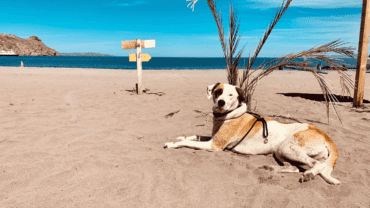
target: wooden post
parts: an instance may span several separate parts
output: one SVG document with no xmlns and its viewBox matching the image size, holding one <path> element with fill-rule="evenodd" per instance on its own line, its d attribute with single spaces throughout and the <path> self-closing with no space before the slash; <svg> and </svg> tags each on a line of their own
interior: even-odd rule
<svg viewBox="0 0 370 208">
<path fill-rule="evenodd" d="M 148 54 L 142 54 L 141 51 L 142 48 L 155 48 L 155 40 L 142 40 L 138 39 L 135 41 L 136 40 L 130 41 L 122 41 L 122 49 L 136 49 L 137 54 L 130 53 L 129 56 L 129 61 L 132 62 L 137 61 L 137 65 L 138 81 L 136 85 L 136 89 L 138 94 L 142 94 L 143 90 L 142 79 L 142 62 L 148 62 L 151 58 L 152 57 Z"/>
<path fill-rule="evenodd" d="M 141 52 L 141 41 L 142 40 L 138 39 L 137 40 L 136 46 L 137 50 L 136 56 L 137 60 L 136 58 L 137 65 L 138 81 L 138 87 L 137 92 L 138 94 L 142 94 L 142 62 L 141 55 L 142 57 Z"/>
<path fill-rule="evenodd" d="M 362 16 L 361 23 L 359 43 L 358 56 L 357 61 L 356 80 L 354 96 L 353 103 L 353 107 L 358 107 L 362 106 L 363 102 L 364 90 L 365 81 L 365 77 L 367 61 L 368 49 L 369 41 L 370 19 L 370 0 L 363 0 Z"/>
</svg>

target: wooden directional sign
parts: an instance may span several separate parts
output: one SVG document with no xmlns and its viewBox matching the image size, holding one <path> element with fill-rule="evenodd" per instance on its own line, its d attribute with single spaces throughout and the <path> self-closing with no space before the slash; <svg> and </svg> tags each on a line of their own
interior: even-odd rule
<svg viewBox="0 0 370 208">
<path fill-rule="evenodd" d="M 122 41 L 122 49 L 136 49 L 137 47 L 137 40 L 132 40 L 134 41 Z M 141 43 L 141 48 L 155 48 L 155 40 L 142 40 Z"/>
<path fill-rule="evenodd" d="M 154 48 L 155 46 L 155 40 L 144 40 L 136 39 L 138 40 L 130 41 L 122 41 L 122 49 L 134 49 L 138 50 L 136 54 L 132 53 L 129 54 L 129 61 L 132 62 L 137 62 L 138 81 L 137 86 L 137 92 L 138 94 L 142 94 L 142 87 L 143 89 L 142 82 L 142 61 L 146 62 L 150 60 L 151 58 L 152 57 L 148 54 L 142 54 L 141 51 L 142 48 Z"/>
<path fill-rule="evenodd" d="M 137 54 L 135 53 L 130 53 L 129 56 L 129 61 L 132 62 L 136 62 L 137 60 Z M 142 54 L 142 62 L 148 62 L 151 58 L 152 57 L 148 54 L 143 54 L 142 52 L 141 56 Z"/>
</svg>

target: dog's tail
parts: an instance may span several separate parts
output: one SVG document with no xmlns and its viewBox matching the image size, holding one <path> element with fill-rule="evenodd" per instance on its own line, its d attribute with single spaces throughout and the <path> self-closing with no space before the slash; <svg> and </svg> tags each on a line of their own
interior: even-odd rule
<svg viewBox="0 0 370 208">
<path fill-rule="evenodd" d="M 327 148 L 329 153 L 329 157 L 328 158 L 325 162 L 325 166 L 320 173 L 319 173 L 326 182 L 332 184 L 339 185 L 340 183 L 340 181 L 336 179 L 331 176 L 331 173 L 335 167 L 338 156 L 338 152 L 336 146 L 332 140 L 328 137 L 327 138 Z"/>
</svg>

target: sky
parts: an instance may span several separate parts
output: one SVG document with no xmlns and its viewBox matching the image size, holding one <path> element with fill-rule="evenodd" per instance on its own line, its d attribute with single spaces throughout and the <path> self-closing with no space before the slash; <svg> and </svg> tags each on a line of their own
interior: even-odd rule
<svg viewBox="0 0 370 208">
<path fill-rule="evenodd" d="M 58 1 L 44 0 L 7 0 L 2 2 L 0 9 L 0 33 L 12 34 L 22 38 L 27 38 L 34 35 L 40 38 L 45 44 L 61 53 L 80 52 L 92 52 L 122 56 L 128 56 L 129 52 L 135 53 L 135 50 L 122 50 L 121 41 L 141 39 L 156 41 L 156 48 L 142 49 L 142 53 L 148 53 L 153 57 L 222 57 L 223 53 L 219 39 L 216 24 L 205 0 L 199 0 L 195 5 L 194 11 L 186 6 L 189 2 L 185 0 L 62 0 Z M 312 48 L 335 40 L 340 39 L 348 46 L 355 47 L 357 52 L 361 20 L 362 0 L 294 0 L 290 7 L 276 26 L 258 57 L 276 57 Z M 218 9 L 222 11 L 225 31 L 228 31 L 229 7 L 231 3 L 236 9 L 240 23 L 241 45 L 245 45 L 243 56 L 247 57 L 258 44 L 266 29 L 274 17 L 283 0 L 214 0 Z"/>
</svg>

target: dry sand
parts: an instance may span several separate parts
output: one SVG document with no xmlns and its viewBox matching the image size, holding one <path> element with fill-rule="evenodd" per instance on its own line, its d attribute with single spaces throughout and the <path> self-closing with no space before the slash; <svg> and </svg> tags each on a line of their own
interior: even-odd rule
<svg viewBox="0 0 370 208">
<path fill-rule="evenodd" d="M 226 82 L 226 72 L 222 70 L 191 71 L 187 70 L 146 70 L 142 73 L 145 86 L 150 89 L 149 94 L 137 95 L 131 92 L 137 80 L 136 70 L 116 70 L 0 67 L 0 207 L 181 207 L 370 207 L 370 105 L 366 99 L 366 109 L 355 109 L 351 107 L 351 99 L 340 104 L 339 113 L 344 122 L 342 127 L 331 109 L 329 126 L 326 116 L 326 107 L 319 96 L 312 96 L 308 99 L 283 95 L 277 93 L 297 93 L 288 95 L 321 94 L 320 86 L 310 73 L 291 71 L 277 71 L 260 81 L 253 99 L 253 105 L 260 114 L 281 121 L 294 122 L 292 119 L 317 125 L 335 141 L 339 151 L 339 159 L 332 175 L 343 183 L 338 186 L 329 185 L 321 178 L 302 184 L 298 182 L 302 173 L 281 174 L 258 169 L 262 165 L 277 164 L 272 156 L 242 156 L 228 151 L 216 152 L 188 149 L 163 149 L 164 143 L 169 142 L 182 135 L 211 135 L 212 117 L 194 111 L 210 112 L 212 102 L 206 98 L 206 87 L 217 82 Z M 340 83 L 336 72 L 329 72 L 335 94 L 340 95 Z M 370 79 L 367 73 L 365 98 L 370 99 Z M 168 113 L 179 111 L 171 117 L 165 118 Z M 355 73 L 349 72 L 354 79 Z"/>
</svg>

